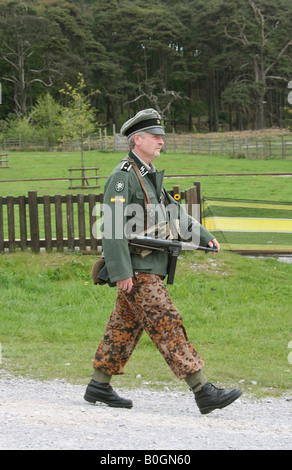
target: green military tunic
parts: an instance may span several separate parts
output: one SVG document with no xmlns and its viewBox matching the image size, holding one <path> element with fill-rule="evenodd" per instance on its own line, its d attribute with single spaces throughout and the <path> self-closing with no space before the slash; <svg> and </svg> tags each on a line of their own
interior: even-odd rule
<svg viewBox="0 0 292 470">
<path fill-rule="evenodd" d="M 163 276 L 167 276 L 168 257 L 167 253 L 153 252 L 144 258 L 137 254 L 130 255 L 126 233 L 127 228 L 139 235 L 145 228 L 145 205 L 143 189 L 131 163 L 123 160 L 113 171 L 105 184 L 104 197 L 104 210 L 102 230 L 103 234 L 103 251 L 109 275 L 111 282 L 131 278 L 135 272 L 140 272 L 156 274 Z M 163 187 L 164 171 L 151 171 L 131 150 L 129 156 L 137 165 L 151 201 L 152 212 L 148 219 L 155 223 L 163 221 L 169 222 L 170 212 L 165 209 L 171 205 L 175 208 L 178 219 L 186 219 L 189 226 L 193 226 L 192 230 L 199 231 L 199 244 L 204 247 L 215 237 L 209 232 L 186 212 L 182 205 L 169 195 Z"/>
</svg>

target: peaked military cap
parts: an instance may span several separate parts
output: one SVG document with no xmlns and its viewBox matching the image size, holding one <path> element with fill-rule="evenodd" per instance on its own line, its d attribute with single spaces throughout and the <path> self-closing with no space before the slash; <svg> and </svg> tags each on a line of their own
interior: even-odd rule
<svg viewBox="0 0 292 470">
<path fill-rule="evenodd" d="M 165 135 L 162 125 L 160 116 L 158 112 L 153 108 L 149 108 L 138 112 L 135 116 L 124 123 L 121 129 L 121 134 L 127 137 L 129 137 L 138 132 L 145 131 L 152 134 L 161 135 Z"/>
</svg>

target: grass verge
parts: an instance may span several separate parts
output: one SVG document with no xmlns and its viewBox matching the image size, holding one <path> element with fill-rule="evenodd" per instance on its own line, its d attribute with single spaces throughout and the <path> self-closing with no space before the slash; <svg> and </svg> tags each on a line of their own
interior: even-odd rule
<svg viewBox="0 0 292 470">
<path fill-rule="evenodd" d="M 239 385 L 243 390 L 259 395 L 279 395 L 291 389 L 291 365 L 288 360 L 288 344 L 292 340 L 291 321 L 291 288 L 292 278 L 291 265 L 281 263 L 276 259 L 248 259 L 232 253 L 223 252 L 215 256 L 198 253 L 186 253 L 180 258 L 174 286 L 169 286 L 171 296 L 182 314 L 189 338 L 205 360 L 205 371 L 210 381 L 221 383 L 225 386 Z M 69 254 L 35 254 L 18 252 L 0 256 L 0 339 L 2 354 L 0 367 L 15 373 L 41 379 L 63 378 L 74 383 L 88 383 L 92 370 L 92 360 L 115 300 L 116 288 L 96 287 L 91 283 L 90 272 L 94 257 Z M 146 334 L 144 333 L 126 368 L 126 375 L 115 377 L 112 384 L 124 387 L 153 387 L 186 388 L 185 383 L 176 379 Z"/>
</svg>

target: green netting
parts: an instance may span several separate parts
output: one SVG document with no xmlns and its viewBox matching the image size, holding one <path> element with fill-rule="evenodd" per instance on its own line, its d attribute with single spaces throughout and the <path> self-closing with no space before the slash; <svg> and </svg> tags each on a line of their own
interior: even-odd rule
<svg viewBox="0 0 292 470">
<path fill-rule="evenodd" d="M 214 234 L 220 243 L 223 249 L 227 249 L 237 251 L 251 251 L 258 252 L 262 251 L 292 253 L 292 202 L 252 200 L 204 197 L 202 205 L 202 217 L 203 225 Z"/>
</svg>

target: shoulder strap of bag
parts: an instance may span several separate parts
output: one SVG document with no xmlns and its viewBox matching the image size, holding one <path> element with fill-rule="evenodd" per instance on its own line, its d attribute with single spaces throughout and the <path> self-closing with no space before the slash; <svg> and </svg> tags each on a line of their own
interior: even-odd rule
<svg viewBox="0 0 292 470">
<path fill-rule="evenodd" d="M 132 166 L 137 176 L 144 194 L 144 204 L 145 208 L 144 217 L 144 228 L 146 231 L 147 225 L 147 214 L 150 209 L 151 205 L 151 201 L 146 187 L 137 165 L 135 161 L 129 157 L 129 155 L 123 160 L 127 161 L 132 164 Z"/>
<path fill-rule="evenodd" d="M 134 170 L 138 178 L 142 189 L 144 193 L 145 207 L 146 209 L 147 207 L 147 205 L 151 204 L 151 201 L 146 187 L 137 165 L 135 161 L 128 156 L 123 160 L 127 161 L 132 164 Z"/>
<path fill-rule="evenodd" d="M 145 215 L 144 221 L 144 225 L 145 231 L 147 228 L 147 212 L 148 210 L 152 210 L 151 207 L 151 201 L 146 187 L 138 167 L 135 161 L 128 155 L 128 156 L 123 159 L 123 161 L 127 161 L 132 164 L 134 170 L 137 176 L 144 194 Z M 164 187 L 162 191 L 165 201 L 165 205 L 168 205 L 168 201 L 165 192 Z"/>
</svg>

